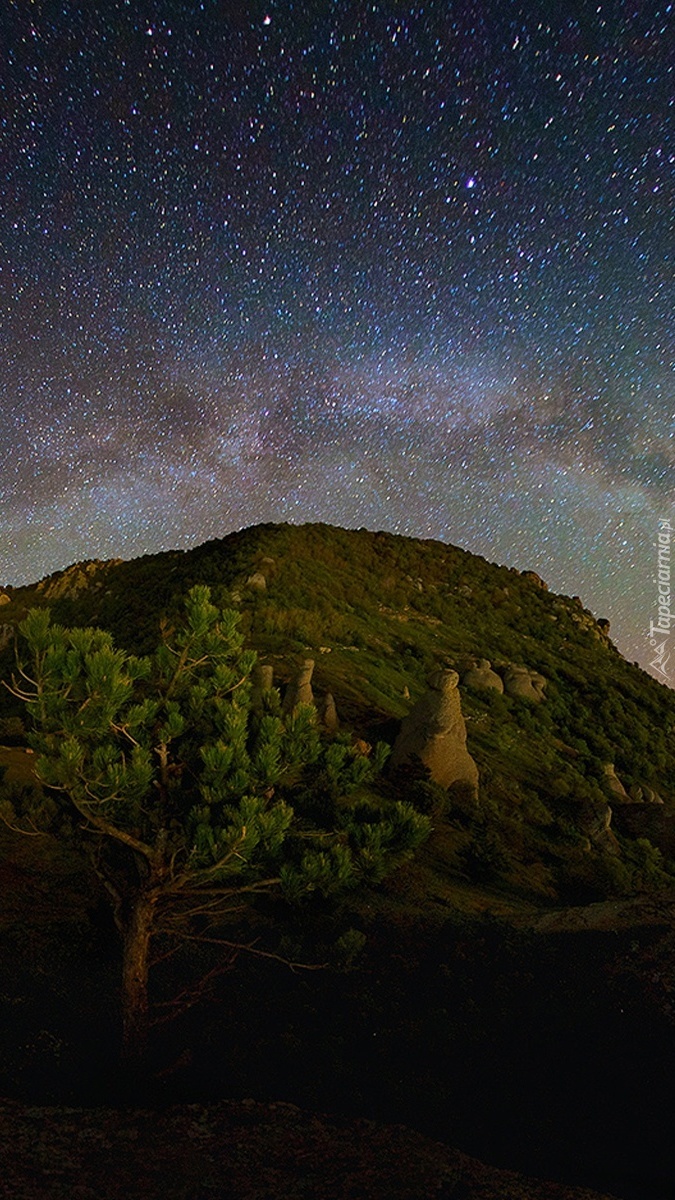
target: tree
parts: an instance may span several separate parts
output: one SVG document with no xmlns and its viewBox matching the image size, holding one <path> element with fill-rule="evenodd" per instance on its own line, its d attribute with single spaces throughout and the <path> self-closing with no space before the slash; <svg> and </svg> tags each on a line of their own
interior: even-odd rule
<svg viewBox="0 0 675 1200">
<path fill-rule="evenodd" d="M 283 896 L 294 902 L 311 893 L 329 894 L 380 878 L 426 838 L 430 824 L 410 806 L 362 795 L 384 764 L 387 747 L 365 755 L 363 744 L 321 740 L 312 706 L 301 706 L 283 717 L 277 690 L 257 691 L 251 681 L 256 655 L 244 649 L 236 611 L 216 609 L 206 586 L 190 590 L 180 621 L 162 624 L 160 644 L 153 655 L 140 658 L 116 648 L 109 633 L 93 628 L 64 628 L 52 623 L 48 609 L 33 609 L 19 628 L 29 650 L 12 681 L 12 691 L 25 702 L 32 729 L 28 739 L 37 753 L 36 769 L 43 786 L 19 812 L 4 804 L 4 820 L 27 833 L 49 826 L 84 849 L 110 897 L 122 945 L 123 1052 L 129 1062 L 143 1057 L 149 1026 L 149 977 L 152 940 L 158 937 L 229 942 L 222 931 L 263 896 Z"/>
</svg>

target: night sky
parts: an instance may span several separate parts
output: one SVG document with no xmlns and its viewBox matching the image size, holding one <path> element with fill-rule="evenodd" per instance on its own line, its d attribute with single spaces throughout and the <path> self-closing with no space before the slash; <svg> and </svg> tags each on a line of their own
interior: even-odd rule
<svg viewBox="0 0 675 1200">
<path fill-rule="evenodd" d="M 18 586 L 85 558 L 133 557 L 160 549 L 186 548 L 260 521 L 325 522 L 442 539 L 511 566 L 531 570 L 612 622 L 611 635 L 627 658 L 649 663 L 648 623 L 656 617 L 656 544 L 658 518 L 675 521 L 673 184 L 675 95 L 675 7 L 660 1 L 520 3 L 504 0 L 386 3 L 127 0 L 0 0 L 0 583 Z"/>
</svg>

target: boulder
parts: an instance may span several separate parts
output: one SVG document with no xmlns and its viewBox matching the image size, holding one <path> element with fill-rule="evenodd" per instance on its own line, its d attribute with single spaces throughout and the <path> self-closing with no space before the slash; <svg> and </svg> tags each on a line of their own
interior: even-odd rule
<svg viewBox="0 0 675 1200">
<path fill-rule="evenodd" d="M 615 768 L 613 763 L 603 763 L 603 769 L 604 781 L 607 788 L 611 793 L 613 798 L 616 803 L 638 803 L 642 802 L 642 797 L 632 796 L 627 792 L 622 783 L 615 773 Z"/>
<path fill-rule="evenodd" d="M 611 827 L 612 810 L 609 804 L 600 800 L 591 800 L 580 803 L 577 815 L 577 825 L 581 832 L 587 836 L 594 847 L 606 853 L 616 855 L 620 853 L 619 843 Z"/>
<path fill-rule="evenodd" d="M 339 721 L 335 701 L 332 693 L 326 693 L 318 707 L 319 720 L 321 724 L 328 733 L 335 733 L 339 728 Z"/>
<path fill-rule="evenodd" d="M 261 693 L 271 690 L 273 687 L 273 666 L 256 663 L 252 675 L 252 681 L 254 690 Z"/>
<path fill-rule="evenodd" d="M 508 664 L 504 670 L 503 675 L 504 689 L 507 695 L 526 699 L 538 703 L 545 699 L 544 689 L 546 685 L 546 679 L 539 673 L 524 666 Z"/>
<path fill-rule="evenodd" d="M 402 723 L 392 753 L 390 762 L 392 769 L 417 758 L 428 768 L 433 781 L 446 788 L 456 783 L 468 784 L 477 797 L 478 773 L 476 765 L 466 748 L 466 730 L 458 689 L 459 675 L 452 669 L 439 669 L 428 676 L 429 689 L 414 706 Z"/>
<path fill-rule="evenodd" d="M 486 659 L 481 659 L 467 670 L 462 677 L 462 685 L 481 690 L 488 689 L 494 689 L 503 694 L 504 686 L 501 678 L 491 667 L 490 661 Z"/>
<path fill-rule="evenodd" d="M 355 758 L 356 757 L 369 757 L 372 751 L 372 745 L 363 739 L 356 739 L 352 744 L 351 750 Z"/>
<path fill-rule="evenodd" d="M 302 663 L 293 679 L 289 683 L 286 690 L 282 707 L 284 712 L 292 712 L 299 704 L 314 704 L 314 699 L 311 684 L 311 680 L 315 664 L 314 660 L 308 659 Z"/>
<path fill-rule="evenodd" d="M 548 586 L 544 580 L 535 572 L 531 570 L 526 570 L 521 573 L 523 578 L 528 580 L 544 591 L 548 591 Z"/>
<path fill-rule="evenodd" d="M 267 582 L 265 575 L 261 572 L 255 572 L 246 579 L 246 586 L 261 591 L 266 590 Z"/>
<path fill-rule="evenodd" d="M 4 624 L 0 626 L 0 651 L 5 649 L 13 640 L 16 632 L 15 626 L 10 624 Z"/>
<path fill-rule="evenodd" d="M 0 591 L 0 606 L 11 602 L 10 596 L 5 592 Z"/>
<path fill-rule="evenodd" d="M 664 802 L 661 796 L 656 791 L 644 784 L 640 785 L 634 783 L 628 790 L 628 796 L 634 803 L 645 804 L 663 804 Z"/>
<path fill-rule="evenodd" d="M 642 788 L 643 795 L 646 803 L 657 804 L 663 805 L 665 800 L 655 791 L 643 783 Z"/>
</svg>

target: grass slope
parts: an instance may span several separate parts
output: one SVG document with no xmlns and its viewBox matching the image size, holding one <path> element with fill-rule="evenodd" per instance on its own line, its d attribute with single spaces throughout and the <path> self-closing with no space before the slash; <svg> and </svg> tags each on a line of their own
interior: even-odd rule
<svg viewBox="0 0 675 1200">
<path fill-rule="evenodd" d="M 481 774 L 481 811 L 470 811 L 414 784 L 418 801 L 435 815 L 438 839 L 430 851 L 438 876 L 435 890 L 447 891 L 448 874 L 522 898 L 580 902 L 637 889 L 671 886 L 675 841 L 674 748 L 675 694 L 623 658 L 579 599 L 551 595 L 537 579 L 439 542 L 317 525 L 261 525 L 185 552 L 169 552 L 126 562 L 78 564 L 31 587 L 11 590 L 1 612 L 8 628 L 18 622 L 32 604 L 50 604 L 55 619 L 66 624 L 100 624 L 123 646 L 143 653 L 155 644 L 160 617 L 170 615 L 193 583 L 208 583 L 218 601 L 239 608 L 247 639 L 275 669 L 275 681 L 283 686 L 303 657 L 315 658 L 314 692 L 332 691 L 342 720 L 360 736 L 393 740 L 398 722 L 424 690 L 427 673 L 440 663 L 462 669 L 471 659 L 488 658 L 497 668 L 513 662 L 538 671 L 547 679 L 546 702 L 538 705 L 490 692 L 461 690 L 470 748 Z M 626 788 L 646 785 L 661 795 L 664 805 L 634 805 L 613 815 L 621 853 L 607 853 L 588 833 L 609 798 L 603 764 L 611 762 Z M 4 725 L 10 732 L 19 711 L 4 695 Z M 0 668 L 8 675 L 13 651 L 7 645 Z"/>
</svg>

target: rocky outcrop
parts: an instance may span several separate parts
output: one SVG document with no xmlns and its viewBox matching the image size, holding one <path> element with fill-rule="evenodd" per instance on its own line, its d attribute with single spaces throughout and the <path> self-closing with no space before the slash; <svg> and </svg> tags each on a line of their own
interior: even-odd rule
<svg viewBox="0 0 675 1200">
<path fill-rule="evenodd" d="M 336 733 L 339 728 L 339 719 L 333 694 L 329 692 L 322 699 L 317 706 L 319 722 L 328 733 Z"/>
<path fill-rule="evenodd" d="M 266 591 L 268 584 L 268 575 L 275 565 L 275 559 L 265 556 L 260 561 L 256 569 L 246 578 L 244 586 L 253 590 L 261 591 Z"/>
<path fill-rule="evenodd" d="M 615 773 L 615 768 L 613 763 L 604 763 L 603 768 L 604 782 L 616 802 L 623 803 L 630 803 L 631 799 L 623 785 Z"/>
<path fill-rule="evenodd" d="M 293 711 L 300 704 L 314 704 L 314 698 L 311 683 L 315 662 L 311 659 L 306 659 L 301 665 L 293 679 L 289 682 L 285 694 L 282 708 L 285 713 Z"/>
<path fill-rule="evenodd" d="M 256 663 L 253 670 L 251 678 L 253 702 L 257 706 L 262 703 L 264 695 L 271 691 L 274 685 L 273 667 L 270 665 Z"/>
<path fill-rule="evenodd" d="M 633 785 L 628 789 L 629 797 L 636 803 L 641 803 L 663 805 L 664 801 L 660 794 L 645 784 Z"/>
<path fill-rule="evenodd" d="M 663 800 L 660 794 L 646 784 L 633 784 L 627 789 L 616 774 L 614 763 L 604 763 L 603 768 L 604 782 L 611 794 L 615 804 L 631 805 L 642 804 L 664 804 Z"/>
<path fill-rule="evenodd" d="M 429 690 L 425 693 L 402 722 L 391 756 L 391 767 L 394 768 L 417 758 L 428 768 L 432 779 L 446 788 L 456 783 L 468 784 L 477 796 L 478 770 L 466 747 L 466 730 L 458 689 L 459 676 L 455 670 L 439 669 L 428 677 Z"/>
<path fill-rule="evenodd" d="M 246 581 L 246 587 L 252 588 L 258 592 L 264 592 L 267 587 L 267 580 L 261 571 L 254 571 L 252 575 L 250 575 Z"/>
<path fill-rule="evenodd" d="M 8 624 L 4 624 L 0 626 L 0 651 L 4 650 L 13 641 L 16 630 L 14 625 Z"/>
<path fill-rule="evenodd" d="M 6 592 L 0 591 L 0 606 L 11 602 L 11 598 Z"/>
<path fill-rule="evenodd" d="M 581 802 L 576 813 L 576 823 L 580 831 L 585 834 L 596 849 L 615 855 L 620 853 L 619 843 L 611 827 L 612 815 L 612 809 L 607 802 L 598 799 Z"/>
<path fill-rule="evenodd" d="M 531 570 L 526 570 L 521 573 L 521 577 L 531 582 L 544 591 L 548 591 L 548 586 L 542 578 L 535 572 Z"/>
<path fill-rule="evenodd" d="M 83 591 L 102 588 L 109 569 L 122 563 L 120 558 L 106 561 L 94 560 L 75 564 L 62 571 L 43 580 L 38 584 L 36 590 L 50 600 L 65 598 L 74 599 Z"/>
<path fill-rule="evenodd" d="M 509 664 L 504 668 L 503 675 L 504 690 L 508 696 L 523 698 L 538 703 L 545 700 L 545 693 L 546 679 L 539 673 L 524 666 Z"/>
<path fill-rule="evenodd" d="M 500 676 L 492 669 L 490 660 L 480 659 L 466 670 L 461 679 L 462 685 L 479 690 L 492 689 L 503 694 L 504 684 Z"/>
<path fill-rule="evenodd" d="M 609 643 L 609 636 L 610 622 L 605 618 L 600 618 L 598 621 L 589 610 L 583 608 L 579 600 L 579 606 L 580 611 L 571 611 L 570 616 L 576 625 L 589 633 L 598 641 L 605 643 Z M 572 599 L 578 600 L 576 597 Z"/>
</svg>

